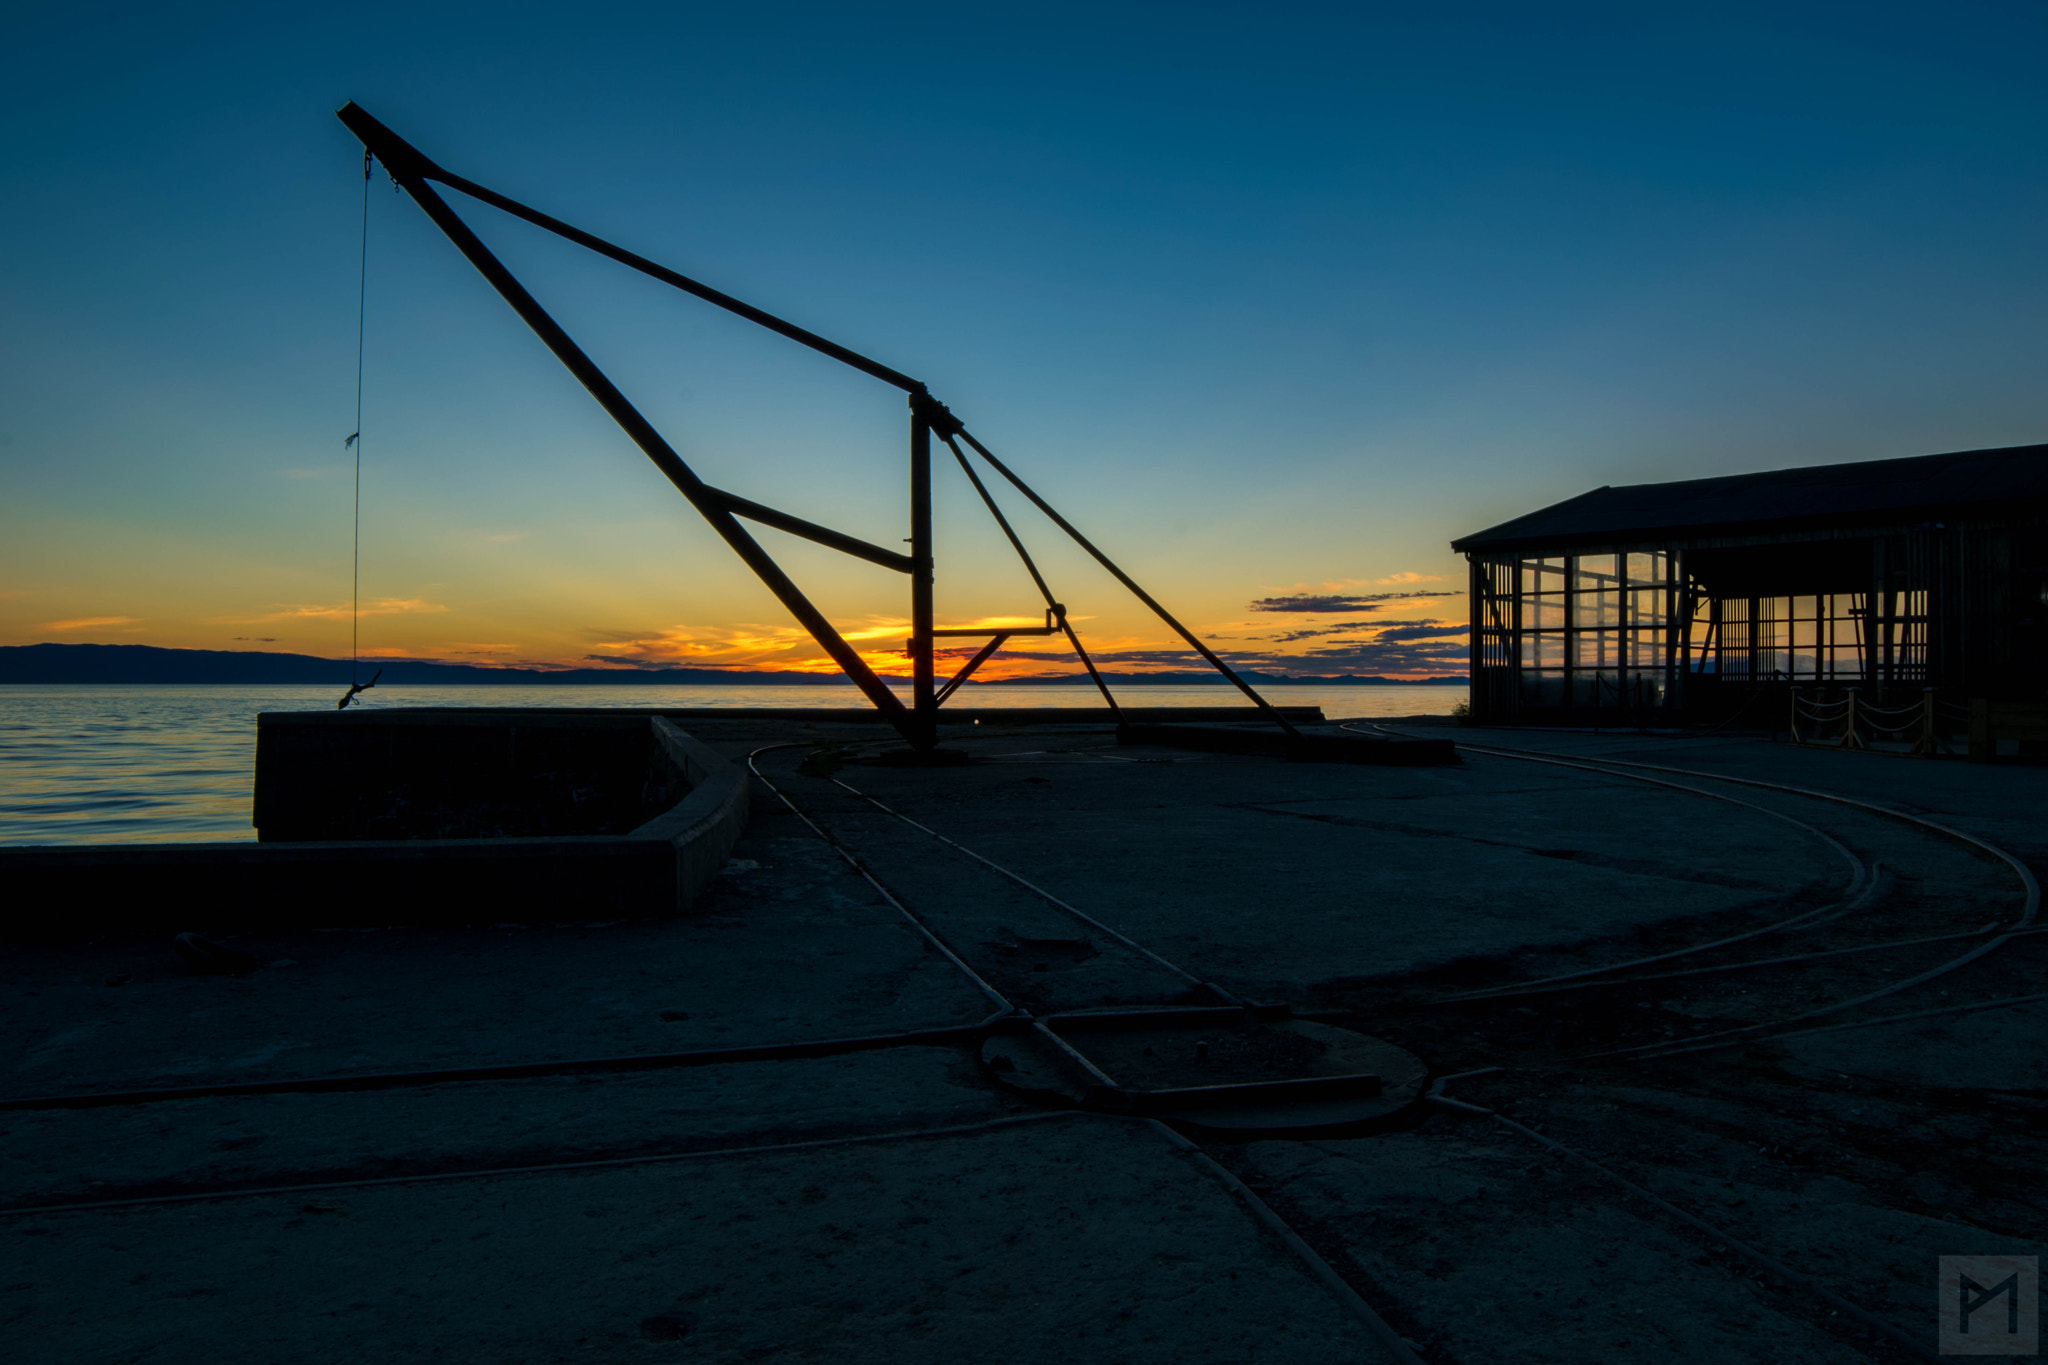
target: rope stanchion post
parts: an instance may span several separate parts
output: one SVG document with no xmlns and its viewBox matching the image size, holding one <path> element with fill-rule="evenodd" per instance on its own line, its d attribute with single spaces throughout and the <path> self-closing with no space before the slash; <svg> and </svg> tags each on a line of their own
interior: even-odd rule
<svg viewBox="0 0 2048 1365">
<path fill-rule="evenodd" d="M 1916 756 L 1932 757 L 1949 752 L 1948 747 L 1939 734 L 1936 690 L 1930 687 L 1923 689 L 1920 711 L 1919 735 L 1911 751 Z"/>
<path fill-rule="evenodd" d="M 1837 742 L 1838 747 L 1846 749 L 1861 749 L 1867 747 L 1859 732 L 1859 711 L 1860 689 L 1851 686 L 1847 690 L 1847 698 L 1843 732 Z"/>
</svg>

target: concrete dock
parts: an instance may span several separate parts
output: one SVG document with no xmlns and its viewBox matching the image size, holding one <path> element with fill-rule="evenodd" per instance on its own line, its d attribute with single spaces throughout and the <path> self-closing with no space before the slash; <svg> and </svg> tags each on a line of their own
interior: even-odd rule
<svg viewBox="0 0 2048 1365">
<path fill-rule="evenodd" d="M 1811 964 L 1614 992 L 1447 1006 L 1446 995 L 1592 969 L 1798 918 L 1905 939 L 1974 930 L 2013 914 L 2023 889 L 1998 859 L 1875 813 L 1766 790 L 1557 766 L 1467 750 L 1459 767 L 1369 767 L 1119 744 L 1106 726 L 1050 721 L 946 736 L 975 761 L 941 769 L 879 765 L 876 726 L 749 716 L 682 723 L 705 746 L 758 770 L 864 867 L 872 882 L 762 784 L 725 867 L 680 918 L 501 920 L 481 894 L 454 923 L 217 934 L 264 965 L 242 975 L 195 974 L 158 935 L 10 947 L 4 971 L 5 1158 L 6 1328 L 43 1360 L 1137 1361 L 1851 1361 L 1912 1356 L 1799 1288 L 1760 1283 L 1755 1264 L 1600 1175 L 1483 1116 L 1422 1104 L 1369 1132 L 1196 1145 L 1154 1123 L 1028 1104 L 981 1067 L 968 1033 L 994 1009 L 988 992 L 923 938 L 878 882 L 999 995 L 1034 1012 L 1195 1002 L 1189 982 L 967 855 L 970 849 L 1237 998 L 1286 1004 L 1411 1049 L 1440 1076 L 1503 1065 L 1449 1093 L 1514 1117 L 1931 1343 L 1936 1255 L 2037 1251 L 2048 1213 L 2037 1179 L 2048 1098 L 2048 1002 L 1956 1009 L 2040 992 L 2045 937 L 2020 935 L 1963 968 L 1822 1023 L 1859 1025 L 1638 1062 L 1584 1057 L 1757 1016 L 1783 1019 L 1864 989 Z M 2048 770 L 1797 749 L 1756 736 L 1673 737 L 1461 730 L 1422 722 L 1400 729 L 1555 758 L 1619 760 L 1808 787 L 1925 815 L 2048 868 Z M 619 1059 L 921 1034 L 894 1044 L 634 1069 Z M 577 1061 L 589 1069 L 411 1082 L 403 1073 Z M 1915 949 L 1869 978 L 1906 980 L 1949 948 Z M 1797 955 L 1801 940 L 1779 931 L 1750 956 Z"/>
</svg>

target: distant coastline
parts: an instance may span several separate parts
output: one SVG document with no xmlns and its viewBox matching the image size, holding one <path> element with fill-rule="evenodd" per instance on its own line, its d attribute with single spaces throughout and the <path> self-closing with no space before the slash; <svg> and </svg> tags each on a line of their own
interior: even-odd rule
<svg viewBox="0 0 2048 1365">
<path fill-rule="evenodd" d="M 350 661 L 290 653 L 162 648 L 154 646 L 45 643 L 0 647 L 0 684 L 181 684 L 348 685 Z M 382 668 L 384 683 L 411 685 L 777 685 L 847 686 L 839 673 L 683 668 L 587 668 L 558 670 L 367 659 L 360 665 L 365 676 Z M 1271 685 L 1360 686 L 1424 686 L 1465 685 L 1464 674 L 1398 680 L 1373 675 L 1295 676 L 1239 670 L 1248 681 Z M 1213 671 L 1179 671 L 1138 673 L 1104 672 L 1105 680 L 1119 686 L 1228 684 Z M 1077 672 L 968 683 L 969 688 L 987 685 L 1087 685 L 1088 675 Z"/>
</svg>

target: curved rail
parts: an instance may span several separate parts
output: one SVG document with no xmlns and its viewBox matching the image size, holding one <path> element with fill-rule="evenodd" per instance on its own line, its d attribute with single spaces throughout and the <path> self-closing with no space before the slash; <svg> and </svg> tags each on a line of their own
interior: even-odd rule
<svg viewBox="0 0 2048 1365">
<path fill-rule="evenodd" d="M 1762 927 L 1690 947 L 1504 987 L 1492 988 L 1445 997 L 1447 1001 L 1498 999 L 1598 977 L 1697 954 L 1780 931 L 1812 927 L 1864 906 L 1877 889 L 1876 869 L 1824 831 L 1797 818 L 1748 801 L 1680 783 L 1609 772 L 1590 763 L 1545 756 L 1528 755 L 1529 761 L 1623 777 L 1740 806 L 1800 828 L 1831 848 L 1851 866 L 1851 880 L 1842 893 L 1845 899 Z M 1479 747 L 1459 744 L 1479 752 L 1496 752 Z M 1373 726 L 1384 733 L 1399 733 L 1382 726 Z M 1352 724 L 1339 727 L 1363 734 Z M 1511 751 L 1498 751 L 1511 756 L 1521 756 Z"/>
<path fill-rule="evenodd" d="M 1773 1030 L 1867 1005 L 1945 976 L 1997 950 L 2034 923 L 2040 909 L 2040 885 L 2030 869 L 2009 852 L 1975 836 L 1946 825 L 1885 806 L 1802 787 L 1623 760 L 1593 760 L 1610 768 L 1639 768 L 1791 794 L 1838 804 L 1902 821 L 1967 844 L 2005 863 L 2017 876 L 2024 891 L 2020 916 L 2005 932 L 1963 954 L 1906 979 L 1863 994 L 1769 1022 L 1725 1030 L 1692 1038 L 1586 1055 L 1576 1060 L 1619 1058 L 1648 1060 L 1767 1040 Z M 1517 759 L 1533 758 L 1524 751 L 1473 745 L 1472 750 Z"/>
<path fill-rule="evenodd" d="M 1584 1055 L 1573 1060 L 1620 1059 L 1647 1060 L 1764 1041 L 1780 1035 L 1770 1031 L 1866 1005 L 1939 978 L 1980 959 L 2031 930 L 2039 914 L 2041 895 L 2039 883 L 2030 869 L 2014 855 L 1978 837 L 1933 820 L 1874 803 L 1789 784 L 1616 759 L 1563 760 L 1547 754 L 1503 747 L 1458 742 L 1458 747 L 1505 758 L 1577 768 L 1694 791 L 1714 799 L 1735 800 L 1725 796 L 1616 769 L 1638 769 L 1779 792 L 1841 805 L 1897 820 L 1963 843 L 2004 863 L 2017 877 L 2024 892 L 2019 917 L 1993 938 L 1963 954 L 1906 979 L 1863 994 L 1780 1019 L 1690 1038 Z M 1641 959 L 1632 966 L 1659 959 Z M 1376 725 L 1386 733 L 1399 733 Z"/>
<path fill-rule="evenodd" d="M 1615 759 L 1587 760 L 1607 767 L 1636 768 L 1782 792 L 1851 807 L 1922 827 L 1972 846 L 2006 864 L 2013 871 L 2025 891 L 2021 918 L 2012 926 L 2015 930 L 2031 926 L 2038 915 L 2041 899 L 2040 883 L 2026 864 L 2007 851 L 1965 831 L 1890 807 L 1813 789 L 1694 770 Z M 1527 757 L 1528 751 L 1473 745 L 1459 745 L 1514 758 Z"/>
</svg>

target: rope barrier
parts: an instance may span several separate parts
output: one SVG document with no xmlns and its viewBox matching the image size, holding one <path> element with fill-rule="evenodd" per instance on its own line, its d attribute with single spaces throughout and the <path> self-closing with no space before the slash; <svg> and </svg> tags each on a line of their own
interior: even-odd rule
<svg viewBox="0 0 2048 1365">
<path fill-rule="evenodd" d="M 1794 742 L 1850 749 L 1867 748 L 1867 740 L 1907 743 L 1915 755 L 1931 756 L 1951 752 L 1948 739 L 1968 720 L 1969 710 L 1937 697 L 1933 688 L 1924 688 L 1917 704 L 1878 706 L 1856 686 L 1847 686 L 1846 695 L 1833 701 L 1801 693 L 1796 684 L 1790 695 L 1790 711 Z M 1805 735 L 1800 734 L 1802 723 L 1810 727 Z M 1875 689 L 1875 695 L 1884 696 L 1883 689 Z"/>
</svg>

